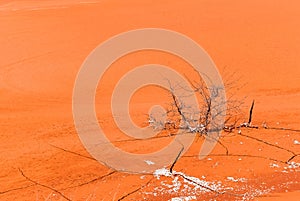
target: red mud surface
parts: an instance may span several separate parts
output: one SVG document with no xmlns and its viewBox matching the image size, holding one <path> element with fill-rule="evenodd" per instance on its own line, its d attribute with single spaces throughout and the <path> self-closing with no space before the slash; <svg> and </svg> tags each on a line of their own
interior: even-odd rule
<svg viewBox="0 0 300 201">
<path fill-rule="evenodd" d="M 300 200 L 300 158 L 299 131 L 262 129 L 242 129 L 243 135 L 227 134 L 220 140 L 228 148 L 229 156 L 223 146 L 217 145 L 211 155 L 200 161 L 196 156 L 204 139 L 199 138 L 185 155 L 176 163 L 174 170 L 199 179 L 207 185 L 216 186 L 216 191 L 228 193 L 219 194 L 195 187 L 178 176 L 157 178 L 152 175 L 137 175 L 115 172 L 94 160 L 84 148 L 78 136 L 74 125 L 72 113 L 72 93 L 77 74 L 85 58 L 100 43 L 117 34 L 134 29 L 152 27 L 169 29 L 185 34 L 201 45 L 213 59 L 223 76 L 235 73 L 237 85 L 244 85 L 236 94 L 241 99 L 245 96 L 245 121 L 252 99 L 256 100 L 253 117 L 253 124 L 260 126 L 265 121 L 269 127 L 300 129 L 300 4 L 299 0 L 283 1 L 238 0 L 163 1 L 137 0 L 117 1 L 113 0 L 61 1 L 18 1 L 0 1 L 0 190 L 0 200 L 106 200 L 258 200 Z M 184 64 L 179 58 L 160 52 L 145 52 L 126 56 L 114 64 L 101 81 L 103 90 L 97 90 L 96 104 L 98 119 L 111 139 L 122 137 L 116 135 L 118 131 L 109 110 L 109 100 L 112 88 L 118 79 L 132 67 L 149 63 L 161 63 L 185 72 Z M 162 90 L 146 89 L 137 92 L 132 99 L 131 113 L 137 123 L 148 121 L 145 116 L 151 104 L 165 101 Z M 115 145 L 125 150 L 135 152 L 151 151 L 163 147 L 171 139 L 153 139 L 152 142 L 137 143 L 121 142 Z M 289 164 L 285 162 L 295 155 Z M 253 139 L 261 138 L 264 142 Z"/>
</svg>

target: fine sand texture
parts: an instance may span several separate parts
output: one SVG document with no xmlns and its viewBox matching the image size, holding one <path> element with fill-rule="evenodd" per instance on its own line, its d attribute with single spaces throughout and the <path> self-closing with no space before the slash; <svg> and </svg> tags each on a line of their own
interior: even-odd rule
<svg viewBox="0 0 300 201">
<path fill-rule="evenodd" d="M 300 200 L 300 44 L 300 1 L 266 0 L 192 0 L 188 1 L 170 0 L 157 1 L 145 0 L 56 0 L 34 1 L 21 0 L 11 1 L 0 1 L 0 197 L 0 201 L 67 200 L 80 201 L 147 200 Z M 238 87 L 233 89 L 236 98 L 243 101 L 239 123 L 247 121 L 249 108 L 255 99 L 252 124 L 260 127 L 258 129 L 242 128 L 239 135 L 237 129 L 230 133 L 222 133 L 222 138 L 210 155 L 202 160 L 197 159 L 204 137 L 198 137 L 188 151 L 178 160 L 173 169 L 176 173 L 171 176 L 167 167 L 152 174 L 130 174 L 116 171 L 96 161 L 85 149 L 77 133 L 74 123 L 72 111 L 72 94 L 77 75 L 83 62 L 92 50 L 109 38 L 126 31 L 143 28 L 159 28 L 172 30 L 186 35 L 203 47 L 214 61 L 224 79 L 231 81 Z M 171 142 L 173 138 L 156 138 L 139 141 L 132 141 L 118 129 L 111 112 L 110 104 L 113 88 L 120 78 L 136 66 L 153 63 L 169 66 L 185 76 L 193 76 L 194 70 L 180 58 L 165 52 L 145 50 L 126 55 L 112 64 L 99 82 L 95 99 L 96 112 L 99 123 L 110 140 L 119 148 L 136 154 L 153 152 L 162 148 Z M 166 91 L 151 85 L 138 90 L 131 99 L 129 110 L 133 120 L 138 126 L 144 126 L 147 122 L 147 114 L 152 105 L 165 104 L 170 100 Z"/>
</svg>

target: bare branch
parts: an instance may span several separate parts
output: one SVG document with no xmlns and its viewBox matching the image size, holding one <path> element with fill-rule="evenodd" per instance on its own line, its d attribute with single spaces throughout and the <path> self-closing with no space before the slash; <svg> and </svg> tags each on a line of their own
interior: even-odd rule
<svg viewBox="0 0 300 201">
<path fill-rule="evenodd" d="M 253 110 L 255 102 L 253 99 L 252 103 L 249 114 L 249 117 L 248 124 L 251 125 L 252 117 Z"/>
<path fill-rule="evenodd" d="M 170 172 L 171 174 L 175 165 L 182 153 L 184 149 L 184 147 L 182 147 L 175 159 L 170 168 Z"/>
</svg>

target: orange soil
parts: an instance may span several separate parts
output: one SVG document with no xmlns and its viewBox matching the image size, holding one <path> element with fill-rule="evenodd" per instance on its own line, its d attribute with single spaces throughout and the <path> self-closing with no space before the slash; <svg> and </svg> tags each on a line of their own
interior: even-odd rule
<svg viewBox="0 0 300 201">
<path fill-rule="evenodd" d="M 300 128 L 300 62 L 299 58 L 300 46 L 300 2 L 296 0 L 286 1 L 257 0 L 237 1 L 233 0 L 195 1 L 184 2 L 171 0 L 156 2 L 148 0 L 140 1 L 134 0 L 122 1 L 118 0 L 94 1 L 51 1 L 0 1 L 0 42 L 1 48 L 0 71 L 0 145 L 1 149 L 0 162 L 0 200 L 63 200 L 62 196 L 54 191 L 26 180 L 20 173 L 19 168 L 31 179 L 59 191 L 72 200 L 118 200 L 123 196 L 141 187 L 142 189 L 128 196 L 123 200 L 166 200 L 178 196 L 185 196 L 184 192 L 171 195 L 156 189 L 162 186 L 162 182 L 171 183 L 172 178 L 162 177 L 158 180 L 151 175 L 134 175 L 116 172 L 106 177 L 100 177 L 113 171 L 91 158 L 82 145 L 75 130 L 72 114 L 72 92 L 76 76 L 84 59 L 99 44 L 110 37 L 128 30 L 151 27 L 165 28 L 180 32 L 194 39 L 209 53 L 224 77 L 234 71 L 239 79 L 238 85 L 246 84 L 237 94 L 238 98 L 247 97 L 245 101 L 247 107 L 255 98 L 254 124 L 261 125 L 265 120 L 269 126 L 277 127 Z M 232 187 L 234 193 L 249 193 L 248 198 L 262 200 L 300 200 L 299 168 L 287 168 L 287 164 L 272 161 L 266 158 L 271 158 L 284 161 L 291 157 L 291 153 L 242 136 L 224 137 L 223 144 L 227 146 L 231 156 L 224 156 L 224 148 L 218 145 L 209 157 L 201 161 L 192 156 L 198 153 L 203 139 L 196 141 L 186 155 L 179 160 L 174 169 L 194 177 L 203 178 L 207 181 L 221 181 L 223 187 Z M 185 64 L 169 55 L 159 55 L 159 53 L 144 52 L 137 56 L 124 58 L 123 62 L 117 62 L 102 83 L 108 88 L 97 93 L 97 100 L 109 100 L 110 90 L 117 78 L 130 67 L 154 61 L 181 69 Z M 242 133 L 262 139 L 300 153 L 300 145 L 294 144 L 294 140 L 300 141 L 299 132 L 268 130 L 251 130 L 243 129 Z M 143 122 L 147 118 L 141 114 L 147 113 L 151 103 L 166 100 L 158 92 L 149 94 L 146 89 L 138 92 L 133 98 L 131 111 L 136 122 Z M 116 133 L 116 127 L 106 104 L 97 105 L 97 112 L 99 120 L 108 133 Z M 240 200 L 241 197 L 226 194 L 217 196 L 211 193 L 200 194 L 197 199 Z M 150 143 L 142 143 L 147 151 L 161 147 L 169 141 L 155 140 Z M 130 150 L 139 144 L 119 143 L 118 146 L 126 150 Z M 233 181 L 227 178 L 245 178 L 245 181 Z M 257 155 L 265 158 L 249 157 L 241 155 Z M 300 157 L 295 157 L 293 161 L 300 162 Z M 280 167 L 271 167 L 275 163 Z M 56 147 L 71 151 L 67 152 Z"/>
</svg>

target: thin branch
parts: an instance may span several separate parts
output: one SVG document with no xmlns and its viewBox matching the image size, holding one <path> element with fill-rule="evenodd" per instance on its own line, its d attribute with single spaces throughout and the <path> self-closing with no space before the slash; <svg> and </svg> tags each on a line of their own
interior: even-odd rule
<svg viewBox="0 0 300 201">
<path fill-rule="evenodd" d="M 252 103 L 249 114 L 249 117 L 248 124 L 251 125 L 252 119 L 252 115 L 255 102 L 255 100 L 253 100 Z"/>
<path fill-rule="evenodd" d="M 184 147 L 182 147 L 175 159 L 170 168 L 170 171 L 172 174 L 173 168 L 180 157 L 184 149 Z"/>
<path fill-rule="evenodd" d="M 228 195 L 238 197 L 242 197 L 245 195 L 243 194 L 238 194 L 227 192 L 225 191 L 221 192 L 212 188 L 211 187 L 200 184 L 197 182 L 191 179 L 180 173 L 174 173 L 171 175 L 178 176 L 179 176 L 188 181 L 200 187 L 215 193 L 218 195 L 216 196 L 225 194 Z"/>
<path fill-rule="evenodd" d="M 217 140 L 217 143 L 221 145 L 225 150 L 226 151 L 226 155 L 230 154 L 229 153 L 229 151 L 227 147 L 219 140 Z"/>
<path fill-rule="evenodd" d="M 207 186 L 200 184 L 187 177 L 186 176 L 179 173 L 174 173 L 171 175 L 178 176 L 179 176 L 188 181 L 196 185 L 201 187 L 202 188 L 206 189 L 217 194 L 224 194 L 224 192 L 220 192 Z"/>
<path fill-rule="evenodd" d="M 300 154 L 297 154 L 293 156 L 287 160 L 287 163 L 291 162 L 295 157 L 300 156 Z"/>
</svg>

